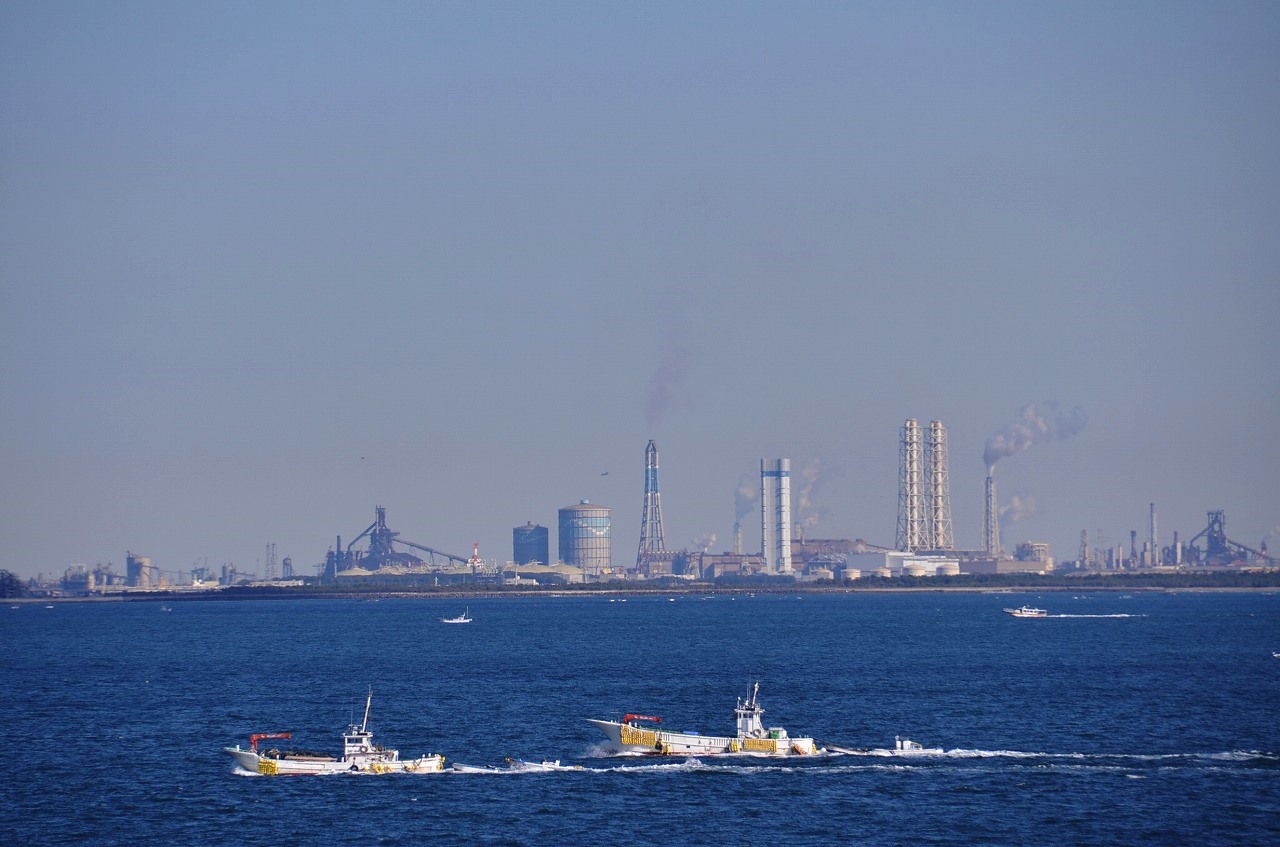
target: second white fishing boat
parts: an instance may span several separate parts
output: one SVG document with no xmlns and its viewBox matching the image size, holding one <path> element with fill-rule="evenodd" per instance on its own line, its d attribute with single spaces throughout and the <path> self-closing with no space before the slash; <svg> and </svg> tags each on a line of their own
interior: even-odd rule
<svg viewBox="0 0 1280 847">
<path fill-rule="evenodd" d="M 633 714 L 626 714 L 622 721 L 588 720 L 591 724 L 603 731 L 617 752 L 680 756 L 731 755 L 782 756 L 817 754 L 819 750 L 813 739 L 805 737 L 791 738 L 785 729 L 778 727 L 765 728 L 762 721 L 763 708 L 756 702 L 760 683 L 756 682 L 748 699 L 739 699 L 735 711 L 737 735 L 730 737 L 708 736 L 693 732 L 676 732 L 640 725 L 644 723 L 661 724 L 661 717 Z"/>
</svg>

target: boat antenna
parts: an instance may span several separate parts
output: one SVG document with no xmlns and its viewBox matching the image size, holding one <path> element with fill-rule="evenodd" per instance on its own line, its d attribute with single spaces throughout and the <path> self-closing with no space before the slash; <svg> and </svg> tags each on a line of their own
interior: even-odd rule
<svg viewBox="0 0 1280 847">
<path fill-rule="evenodd" d="M 367 697 L 363 721 L 361 727 L 361 732 L 363 733 L 367 731 L 367 724 L 371 703 L 372 693 L 372 689 L 370 685 Z"/>
</svg>

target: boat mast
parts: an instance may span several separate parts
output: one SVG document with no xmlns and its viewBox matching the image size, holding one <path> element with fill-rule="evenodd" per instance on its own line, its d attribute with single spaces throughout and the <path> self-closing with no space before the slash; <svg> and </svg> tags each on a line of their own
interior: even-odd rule
<svg viewBox="0 0 1280 847">
<path fill-rule="evenodd" d="M 363 733 L 367 732 L 367 723 L 371 704 L 372 690 L 370 687 L 367 697 L 363 721 L 361 727 L 361 732 Z"/>
</svg>

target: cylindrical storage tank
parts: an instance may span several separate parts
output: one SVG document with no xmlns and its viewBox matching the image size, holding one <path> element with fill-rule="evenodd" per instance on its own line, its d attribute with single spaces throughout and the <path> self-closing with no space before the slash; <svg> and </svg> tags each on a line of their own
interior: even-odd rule
<svg viewBox="0 0 1280 847">
<path fill-rule="evenodd" d="M 817 580 L 834 580 L 834 574 L 832 570 L 827 568 L 816 568 L 810 572 L 810 576 Z"/>
<path fill-rule="evenodd" d="M 877 568 L 873 570 L 873 575 L 884 578 L 892 578 L 892 573 L 891 569 L 887 567 Z"/>
<path fill-rule="evenodd" d="M 924 565 L 914 564 L 908 564 L 903 567 L 903 575 L 910 577 L 924 577 L 928 571 Z"/>
<path fill-rule="evenodd" d="M 564 563 L 581 568 L 588 573 L 596 574 L 611 567 L 610 508 L 583 501 L 577 504 L 560 508 L 558 515 L 558 536 L 559 558 Z"/>
<path fill-rule="evenodd" d="M 127 551 L 126 560 L 126 571 L 127 585 L 135 587 L 151 587 L 151 563 L 149 557 L 138 556 Z"/>
<path fill-rule="evenodd" d="M 842 579 L 847 580 L 855 580 L 860 579 L 862 575 L 860 569 L 845 567 L 842 572 Z"/>
<path fill-rule="evenodd" d="M 937 576 L 958 576 L 960 573 L 960 567 L 958 563 L 953 562 L 949 562 L 938 565 Z"/>
<path fill-rule="evenodd" d="M 535 562 L 549 565 L 549 532 L 546 527 L 528 522 L 525 526 L 513 528 L 513 562 L 523 565 Z"/>
</svg>

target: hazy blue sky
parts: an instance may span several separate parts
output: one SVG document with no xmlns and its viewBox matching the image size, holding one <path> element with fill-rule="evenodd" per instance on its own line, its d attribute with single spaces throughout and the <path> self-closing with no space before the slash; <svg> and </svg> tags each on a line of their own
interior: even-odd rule
<svg viewBox="0 0 1280 847">
<path fill-rule="evenodd" d="M 1124 544 L 1156 501 L 1162 539 L 1199 532 L 1209 509 L 1226 510 L 1228 535 L 1253 547 L 1280 525 L 1280 284 L 1280 4 L 1272 2 L 872 3 L 468 3 L 5 3 L 0 9 L 0 504 L 5 538 L 0 566 L 27 575 L 145 554 L 166 571 L 231 562 L 256 572 L 268 541 L 308 574 L 338 535 L 355 536 L 382 504 L 402 537 L 455 553 L 511 558 L 511 528 L 532 519 L 554 530 L 557 508 L 585 498 L 613 508 L 615 562 L 633 562 L 640 528 L 645 441 L 657 439 L 668 547 L 713 533 L 729 548 L 739 482 L 757 488 L 760 458 L 790 457 L 812 536 L 895 542 L 899 428 L 907 416 L 948 425 L 956 542 L 978 546 L 986 443 L 1031 404 L 1055 403 L 1085 426 L 998 461 L 1000 500 L 1022 504 L 1003 539 L 1049 541 L 1060 558 L 1073 558 L 1082 528 Z M 747 548 L 759 548 L 759 518 L 745 519 Z"/>
</svg>

